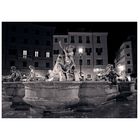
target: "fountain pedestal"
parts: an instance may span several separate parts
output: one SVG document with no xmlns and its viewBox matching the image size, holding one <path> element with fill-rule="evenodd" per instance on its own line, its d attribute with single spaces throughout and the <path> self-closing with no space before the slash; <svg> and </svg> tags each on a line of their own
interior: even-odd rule
<svg viewBox="0 0 140 140">
<path fill-rule="evenodd" d="M 25 87 L 25 97 L 22 99 L 28 104 L 29 104 L 34 107 L 39 108 L 45 111 L 45 110 L 49 111 L 56 110 L 60 110 L 63 108 L 77 104 L 78 104 L 79 100 L 79 98 L 78 96 L 80 83 L 78 82 L 58 82 L 60 81 L 56 82 L 55 81 L 51 82 L 34 82 L 24 83 Z"/>
</svg>

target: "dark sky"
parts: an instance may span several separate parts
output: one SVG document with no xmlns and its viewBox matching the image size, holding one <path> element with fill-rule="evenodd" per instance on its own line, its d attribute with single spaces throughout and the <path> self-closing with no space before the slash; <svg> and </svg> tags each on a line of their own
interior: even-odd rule
<svg viewBox="0 0 140 140">
<path fill-rule="evenodd" d="M 46 22 L 36 23 L 38 24 L 46 26 L 52 26 L 56 27 L 56 33 L 54 34 L 67 34 L 68 31 L 84 31 L 91 32 L 89 31 L 96 32 L 108 32 L 108 49 L 109 59 L 109 63 L 113 63 L 116 55 L 116 53 L 118 49 L 123 42 L 124 41 L 126 41 L 128 37 L 133 35 L 134 36 L 137 38 L 137 22 Z"/>
</svg>

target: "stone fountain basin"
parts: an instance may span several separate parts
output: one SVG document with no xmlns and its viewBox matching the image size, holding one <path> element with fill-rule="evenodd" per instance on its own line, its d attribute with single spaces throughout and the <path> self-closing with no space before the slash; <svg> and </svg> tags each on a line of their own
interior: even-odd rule
<svg viewBox="0 0 140 140">
<path fill-rule="evenodd" d="M 79 104 L 87 104 L 98 105 L 103 103 L 110 99 L 111 99 L 121 94 L 125 94 L 122 92 L 128 92 L 126 93 L 133 91 L 133 89 L 131 85 L 133 85 L 134 84 L 130 82 L 120 83 L 117 85 L 110 85 L 112 84 L 108 82 L 98 81 L 69 81 L 55 81 L 49 82 L 41 81 L 37 81 L 35 82 L 3 82 L 2 87 L 3 85 L 3 94 L 9 97 L 11 97 L 17 101 L 17 96 L 18 98 L 19 102 L 23 101 L 35 108 L 40 108 L 44 110 L 55 110 Z"/>
<path fill-rule="evenodd" d="M 25 87 L 25 97 L 22 99 L 28 104 L 29 104 L 34 107 L 41 108 L 45 110 L 50 110 L 55 109 L 65 108 L 65 107 L 73 105 L 78 104 L 79 100 L 79 90 L 80 82 L 67 82 L 69 81 L 61 82 L 54 81 L 52 82 L 26 82 L 24 83 Z"/>
<path fill-rule="evenodd" d="M 2 85 L 3 92 L 1 93 L 4 94 L 6 96 L 17 96 L 23 98 L 25 95 L 25 91 L 24 84 L 21 82 L 3 82 Z"/>
<path fill-rule="evenodd" d="M 27 82 L 24 83 L 25 87 L 25 94 L 24 101 L 34 107 L 41 108 L 45 110 L 49 110 L 62 108 L 73 105 L 79 104 L 90 104 L 97 105 L 102 103 L 106 101 L 108 96 L 115 95 L 119 94 L 118 90 L 118 86 L 112 86 L 110 90 L 110 83 L 106 82 L 100 82 L 88 81 L 84 82 L 72 81 L 54 81 L 52 82 L 31 82 L 27 83 Z"/>
</svg>

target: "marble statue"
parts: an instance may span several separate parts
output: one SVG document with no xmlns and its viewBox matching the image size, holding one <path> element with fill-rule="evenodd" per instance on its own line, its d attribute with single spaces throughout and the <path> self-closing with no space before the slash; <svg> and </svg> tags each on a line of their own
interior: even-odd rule
<svg viewBox="0 0 140 140">
<path fill-rule="evenodd" d="M 64 47 L 63 45 L 62 47 L 61 41 L 59 41 L 59 45 L 62 49 L 64 53 L 64 65 L 61 65 L 61 66 L 63 70 L 66 74 L 66 79 L 70 81 L 75 81 L 75 76 L 74 71 L 76 66 L 74 60 L 74 51 L 73 53 L 74 46 L 70 45 Z"/>
<path fill-rule="evenodd" d="M 30 73 L 28 77 L 27 76 L 27 81 L 32 81 L 36 80 L 35 68 L 31 65 L 29 66 L 30 72 Z"/>
<path fill-rule="evenodd" d="M 11 82 L 20 81 L 22 80 L 22 75 L 20 71 L 16 69 L 16 67 L 15 66 L 11 66 L 10 74 L 11 72 L 11 74 L 7 76 L 3 77 L 3 81 Z"/>
</svg>

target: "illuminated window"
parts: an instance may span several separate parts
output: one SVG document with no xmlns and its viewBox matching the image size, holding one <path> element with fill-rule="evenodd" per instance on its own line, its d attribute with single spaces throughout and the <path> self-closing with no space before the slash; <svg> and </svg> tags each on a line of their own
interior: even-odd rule
<svg viewBox="0 0 140 140">
<path fill-rule="evenodd" d="M 25 58 L 26 60 L 27 56 L 27 50 L 23 50 L 23 58 Z"/>
<path fill-rule="evenodd" d="M 38 57 L 39 56 L 39 52 L 37 51 L 35 51 L 35 57 Z"/>
<path fill-rule="evenodd" d="M 50 52 L 46 52 L 46 58 L 49 58 L 50 56 Z"/>
</svg>

